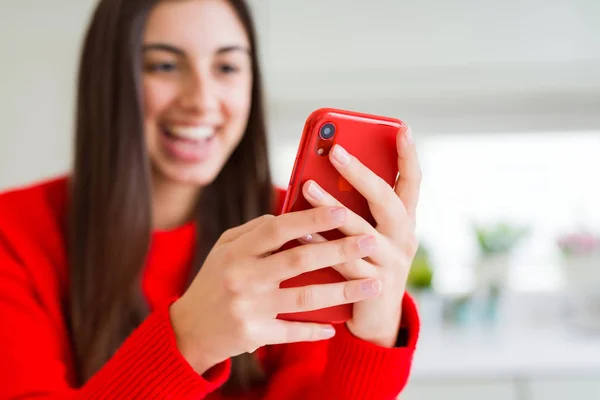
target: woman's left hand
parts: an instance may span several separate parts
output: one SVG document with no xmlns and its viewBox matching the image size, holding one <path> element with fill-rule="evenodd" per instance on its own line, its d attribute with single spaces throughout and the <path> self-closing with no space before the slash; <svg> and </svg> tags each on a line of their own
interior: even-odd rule
<svg viewBox="0 0 600 400">
<path fill-rule="evenodd" d="M 367 259 L 361 259 L 351 264 L 338 265 L 334 267 L 348 279 L 377 278 L 382 286 L 380 295 L 354 304 L 353 318 L 347 322 L 348 329 L 355 336 L 382 346 L 393 347 L 396 341 L 400 325 L 402 310 L 402 301 L 405 291 L 409 270 L 418 247 L 418 243 L 415 233 L 415 215 L 420 192 L 421 172 L 415 145 L 410 128 L 404 128 L 399 131 L 397 138 L 398 165 L 399 177 L 393 189 L 378 176 L 340 146 L 336 144 L 330 153 L 331 162 L 345 179 L 360 193 L 367 199 L 372 214 L 376 222 L 375 228 L 362 218 L 351 212 L 346 224 L 340 231 L 349 236 L 368 234 L 374 235 L 376 242 L 376 252 Z M 315 207 L 327 205 L 340 205 L 338 201 L 313 181 L 308 181 L 303 188 L 304 197 Z M 315 234 L 303 241 L 324 241 L 323 237 Z"/>
</svg>

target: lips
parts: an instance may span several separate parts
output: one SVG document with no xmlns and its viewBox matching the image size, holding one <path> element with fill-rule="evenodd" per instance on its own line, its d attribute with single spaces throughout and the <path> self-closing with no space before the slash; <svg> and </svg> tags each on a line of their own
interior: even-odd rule
<svg viewBox="0 0 600 400">
<path fill-rule="evenodd" d="M 215 126 L 207 125 L 187 126 L 177 125 L 162 126 L 161 144 L 168 157 L 174 160 L 187 163 L 192 162 L 194 163 L 204 161 L 209 158 L 216 150 L 216 135 L 218 130 Z"/>
</svg>

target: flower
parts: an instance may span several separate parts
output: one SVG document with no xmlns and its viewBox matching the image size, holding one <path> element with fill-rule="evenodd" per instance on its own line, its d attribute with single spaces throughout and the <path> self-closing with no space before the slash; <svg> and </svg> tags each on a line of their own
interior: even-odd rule
<svg viewBox="0 0 600 400">
<path fill-rule="evenodd" d="M 599 237 L 587 232 L 580 232 L 578 233 L 572 233 L 564 235 L 558 238 L 557 243 L 560 250 L 566 255 L 577 255 L 588 254 L 600 250 L 600 237 Z"/>
</svg>

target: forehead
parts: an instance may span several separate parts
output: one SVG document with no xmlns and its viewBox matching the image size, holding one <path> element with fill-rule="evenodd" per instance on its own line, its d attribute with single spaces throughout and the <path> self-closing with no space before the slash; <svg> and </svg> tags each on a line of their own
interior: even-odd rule
<svg viewBox="0 0 600 400">
<path fill-rule="evenodd" d="M 165 42 L 175 45 L 193 53 L 212 52 L 222 47 L 235 45 L 249 47 L 249 41 L 245 29 L 232 6 L 225 0 L 166 0 L 158 3 L 150 13 L 144 34 L 144 40 L 146 44 L 156 42 Z"/>
</svg>

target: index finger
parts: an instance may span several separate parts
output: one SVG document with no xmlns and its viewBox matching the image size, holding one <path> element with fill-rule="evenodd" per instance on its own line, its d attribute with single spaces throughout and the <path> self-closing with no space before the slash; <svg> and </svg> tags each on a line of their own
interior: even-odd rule
<svg viewBox="0 0 600 400">
<path fill-rule="evenodd" d="M 372 214 L 377 224 L 379 230 L 384 233 L 392 231 L 401 222 L 401 218 L 404 206 L 390 185 L 383 179 L 365 165 L 358 158 L 348 153 L 340 144 L 335 144 L 330 154 L 330 159 L 342 177 L 346 179 L 367 201 Z"/>
<path fill-rule="evenodd" d="M 277 250 L 288 242 L 316 232 L 323 232 L 341 227 L 345 222 L 348 215 L 348 211 L 345 207 L 335 206 L 325 206 L 301 211 L 286 213 L 271 219 L 260 225 L 254 229 L 242 235 L 239 239 L 246 248 L 254 255 L 260 255 Z"/>
<path fill-rule="evenodd" d="M 343 263 L 352 261 L 372 255 L 378 246 L 377 239 L 373 235 L 349 236 L 341 239 L 297 246 L 264 258 L 262 267 L 252 271 L 252 278 L 266 282 L 280 282 L 304 273 Z"/>
<path fill-rule="evenodd" d="M 414 219 L 416 215 L 416 211 L 419 198 L 421 179 L 422 181 L 422 175 L 415 143 L 412 135 L 412 131 L 409 126 L 404 132 L 400 131 L 397 136 L 397 140 L 398 166 L 399 176 L 394 189 L 396 193 L 403 203 L 407 213 L 410 217 Z"/>
</svg>

